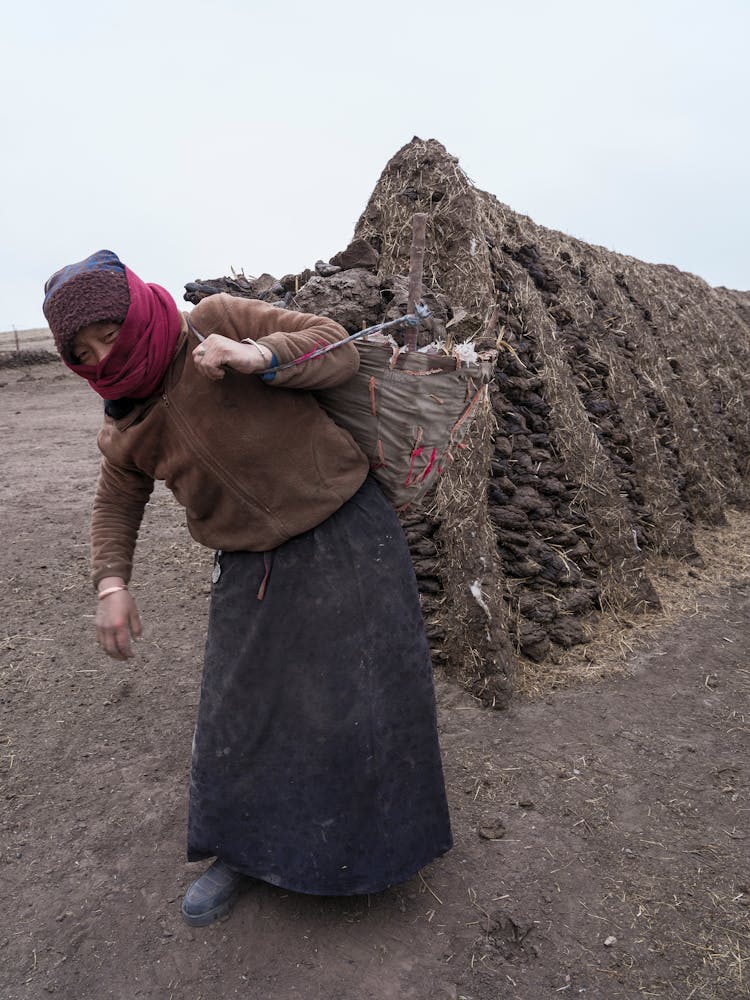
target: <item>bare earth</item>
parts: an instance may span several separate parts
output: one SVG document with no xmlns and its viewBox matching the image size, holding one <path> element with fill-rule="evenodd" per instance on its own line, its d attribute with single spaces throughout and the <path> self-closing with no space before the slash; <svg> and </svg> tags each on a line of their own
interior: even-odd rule
<svg viewBox="0 0 750 1000">
<path fill-rule="evenodd" d="M 518 699 L 506 714 L 485 710 L 445 680 L 438 681 L 441 733 L 456 846 L 411 882 L 373 898 L 305 898 L 260 884 L 250 888 L 229 920 L 196 932 L 179 917 L 180 894 L 202 868 L 184 861 L 187 773 L 200 676 L 210 557 L 190 541 L 175 503 L 161 490 L 148 510 L 134 588 L 147 629 L 136 660 L 124 665 L 105 659 L 92 641 L 93 604 L 87 578 L 87 518 L 97 464 L 95 437 L 101 410 L 91 390 L 55 365 L 0 370 L 3 637 L 0 641 L 0 771 L 3 922 L 0 932 L 0 998 L 10 1000 L 56 996 L 78 1000 L 269 998 L 484 1000 L 554 998 L 737 998 L 750 996 L 750 820 L 748 789 L 750 726 L 750 582 L 746 573 L 750 518 L 734 516 L 730 527 L 710 536 L 711 564 L 689 576 L 676 566 L 671 575 L 683 596 L 661 620 L 636 628 L 619 674 L 549 692 L 535 701 Z M 586 651 L 589 674 L 606 668 L 605 646 Z"/>
</svg>

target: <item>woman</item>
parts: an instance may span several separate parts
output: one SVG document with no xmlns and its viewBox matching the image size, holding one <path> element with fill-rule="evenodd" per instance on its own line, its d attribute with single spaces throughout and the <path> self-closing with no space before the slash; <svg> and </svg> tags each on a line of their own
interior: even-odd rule
<svg viewBox="0 0 750 1000">
<path fill-rule="evenodd" d="M 55 273 L 45 285 L 44 310 L 61 357 L 105 399 L 105 418 L 97 440 L 103 457 L 92 511 L 92 580 L 98 592 L 97 638 L 108 655 L 121 661 L 133 656 L 132 640 L 142 634 L 138 611 L 128 588 L 137 533 L 155 479 L 163 480 L 186 511 L 188 528 L 197 541 L 216 550 L 203 678 L 191 767 L 188 836 L 188 860 L 216 859 L 183 898 L 182 914 L 190 924 L 201 926 L 228 912 L 249 876 L 302 893 L 342 895 L 376 892 L 405 880 L 452 845 L 435 724 L 431 667 L 409 553 L 395 514 L 368 473 L 368 461 L 349 434 L 328 417 L 309 390 L 332 387 L 351 377 L 359 363 L 351 343 L 281 371 L 268 371 L 346 336 L 334 321 L 222 294 L 205 299 L 187 317 L 161 286 L 144 283 L 110 251 L 100 251 Z"/>
</svg>

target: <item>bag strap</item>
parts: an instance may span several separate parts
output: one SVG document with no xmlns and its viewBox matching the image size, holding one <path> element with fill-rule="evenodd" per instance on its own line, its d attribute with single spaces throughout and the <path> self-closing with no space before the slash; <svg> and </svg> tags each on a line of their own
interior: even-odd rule
<svg viewBox="0 0 750 1000">
<path fill-rule="evenodd" d="M 260 374 L 275 373 L 317 358 L 345 344 L 369 335 L 386 331 L 402 325 L 416 326 L 424 319 L 431 315 L 429 308 L 420 303 L 415 308 L 415 312 L 393 320 L 374 325 L 349 335 L 343 339 L 317 349 L 296 359 L 264 369 Z M 195 335 L 199 342 L 203 342 L 205 338 L 195 327 L 187 316 L 188 329 Z"/>
<path fill-rule="evenodd" d="M 424 319 L 431 315 L 428 307 L 420 304 L 415 307 L 415 312 L 387 322 L 380 323 L 356 332 L 340 340 L 317 349 L 305 355 L 282 364 L 278 364 L 267 369 L 263 372 L 273 373 L 293 367 L 305 362 L 315 359 L 343 345 L 374 333 L 380 333 L 397 327 L 401 325 L 417 326 Z"/>
</svg>

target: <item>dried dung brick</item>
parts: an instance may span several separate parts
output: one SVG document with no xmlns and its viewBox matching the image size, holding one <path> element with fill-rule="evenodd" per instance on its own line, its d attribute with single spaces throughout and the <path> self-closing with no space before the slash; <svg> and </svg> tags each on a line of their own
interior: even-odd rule
<svg viewBox="0 0 750 1000">
<path fill-rule="evenodd" d="M 498 526 L 512 530 L 522 530 L 528 527 L 528 519 L 526 513 L 515 505 L 492 507 L 492 516 L 493 520 Z"/>
<path fill-rule="evenodd" d="M 343 270 L 358 268 L 376 269 L 379 261 L 379 252 L 369 243 L 362 239 L 354 239 L 345 250 L 334 255 L 330 260 L 330 264 L 338 267 Z"/>
<path fill-rule="evenodd" d="M 570 616 L 561 616 L 554 621 L 548 628 L 547 633 L 550 639 L 557 644 L 565 648 L 569 648 L 575 645 L 583 643 L 585 639 L 583 627 L 581 623 L 577 618 Z"/>
</svg>

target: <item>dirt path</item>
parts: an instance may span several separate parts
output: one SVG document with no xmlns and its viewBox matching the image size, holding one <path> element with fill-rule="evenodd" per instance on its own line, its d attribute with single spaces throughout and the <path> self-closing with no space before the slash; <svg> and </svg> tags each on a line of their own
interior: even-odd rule
<svg viewBox="0 0 750 1000">
<path fill-rule="evenodd" d="M 189 929 L 179 920 L 179 898 L 200 867 L 185 864 L 186 784 L 208 593 L 208 557 L 190 542 L 175 504 L 161 491 L 149 509 L 135 587 L 147 630 L 136 663 L 114 664 L 96 651 L 91 634 L 92 602 L 86 579 L 88 509 L 97 460 L 94 438 L 100 410 L 92 393 L 54 365 L 0 372 L 3 636 L 0 642 L 0 818 L 5 921 L 0 932 L 0 998 L 7 1000 L 58 996 L 75 1000 L 270 998 L 493 1000 L 579 996 L 591 1000 L 650 997 L 737 1000 L 750 992 L 750 819 L 748 789 L 750 721 L 750 582 L 740 577 L 696 593 L 695 612 L 648 632 L 648 643 L 629 657 L 628 675 L 514 704 L 509 713 L 486 712 L 450 684 L 439 683 L 441 733 L 456 842 L 455 850 L 406 885 L 369 899 L 313 899 L 258 885 L 242 899 L 231 919 L 201 932 Z"/>
</svg>

